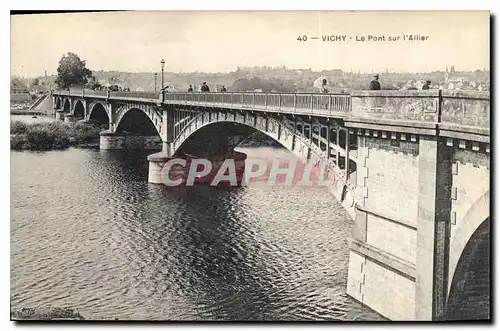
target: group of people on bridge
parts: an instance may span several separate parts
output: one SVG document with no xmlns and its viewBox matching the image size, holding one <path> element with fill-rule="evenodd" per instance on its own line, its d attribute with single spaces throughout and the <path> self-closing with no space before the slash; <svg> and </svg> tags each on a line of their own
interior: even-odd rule
<svg viewBox="0 0 500 331">
<path fill-rule="evenodd" d="M 369 86 L 369 90 L 381 90 L 381 85 L 379 81 L 379 74 L 375 74 L 373 77 L 374 79 L 370 82 Z M 328 83 L 326 79 L 323 79 L 321 89 L 322 93 L 328 93 Z M 426 90 L 430 89 L 431 80 L 427 80 L 426 81 L 422 86 L 421 90 Z M 417 88 L 413 85 L 406 88 L 404 89 L 408 90 L 417 90 Z"/>
<path fill-rule="evenodd" d="M 375 74 L 373 77 L 375 78 L 370 82 L 369 89 L 372 90 L 381 90 L 381 86 L 379 80 L 379 74 Z M 427 80 L 426 81 L 422 86 L 421 90 L 426 90 L 430 89 L 431 80 Z M 405 89 L 410 90 L 417 90 L 417 88 L 416 87 L 412 85 Z"/>
<path fill-rule="evenodd" d="M 200 88 L 200 91 L 203 92 L 210 92 L 210 89 L 206 82 L 203 82 Z M 227 92 L 227 90 L 223 84 L 218 92 Z M 194 92 L 194 89 L 192 85 L 189 85 L 188 92 Z"/>
<path fill-rule="evenodd" d="M 381 90 L 381 85 L 379 81 L 379 74 L 376 74 L 372 77 L 374 78 L 369 84 L 369 90 Z M 329 93 L 328 87 L 328 83 L 326 79 L 323 79 L 321 89 L 322 93 Z M 210 89 L 206 82 L 202 82 L 200 89 L 201 92 L 210 92 Z M 431 80 L 426 80 L 421 89 L 426 90 L 430 89 Z M 218 91 L 221 92 L 227 92 L 227 90 L 223 84 Z M 194 89 L 192 85 L 189 85 L 187 92 L 194 92 Z M 417 88 L 413 86 L 406 88 L 408 90 L 417 90 Z"/>
</svg>

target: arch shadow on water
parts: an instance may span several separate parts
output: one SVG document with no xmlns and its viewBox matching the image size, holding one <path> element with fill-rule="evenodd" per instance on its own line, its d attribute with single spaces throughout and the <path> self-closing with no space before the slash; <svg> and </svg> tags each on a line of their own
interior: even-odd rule
<svg viewBox="0 0 500 331">
<path fill-rule="evenodd" d="M 151 151 L 92 151 L 80 149 L 61 151 L 69 156 L 62 165 L 60 157 L 42 158 L 38 162 L 25 154 L 19 165 L 36 164 L 39 171 L 31 176 L 16 176 L 25 179 L 16 211 L 32 215 L 28 218 L 17 215 L 14 224 L 37 218 L 39 229 L 46 232 L 48 242 L 33 235 L 30 241 L 18 233 L 14 238 L 20 245 L 40 254 L 39 259 L 29 251 L 25 253 L 16 274 L 26 279 L 25 286 L 15 291 L 15 306 L 22 307 L 24 301 L 36 306 L 52 305 L 77 307 L 85 319 L 188 320 L 322 320 L 350 319 L 347 314 L 369 314 L 376 320 L 375 314 L 344 296 L 348 250 L 344 242 L 350 227 L 340 206 L 331 205 L 331 199 L 319 192 L 292 194 L 248 188 L 227 189 L 198 186 L 190 188 L 171 188 L 147 183 L 147 156 Z M 35 208 L 34 199 L 25 194 L 24 187 L 28 187 L 33 178 L 46 186 L 47 194 L 39 194 L 39 208 Z M 44 269 L 39 269 L 41 260 L 45 260 Z M 46 278 L 48 270 L 55 276 Z M 31 168 L 18 166 L 18 170 Z"/>
<path fill-rule="evenodd" d="M 99 151 L 103 158 L 105 158 L 113 169 L 111 172 L 118 178 L 141 181 L 147 184 L 149 164 L 146 157 L 161 150 L 150 150 L 138 149 L 130 150 L 124 149 L 126 150 L 101 150 Z"/>
<path fill-rule="evenodd" d="M 250 204 L 245 198 L 248 188 L 223 188 L 200 185 L 192 187 L 169 187 L 147 183 L 148 156 L 152 151 L 132 151 L 102 151 L 100 156 L 110 163 L 110 181 L 124 187 L 112 189 L 133 198 L 120 198 L 122 204 L 114 207 L 115 217 L 127 223 L 124 230 L 117 230 L 118 241 L 128 247 L 122 248 L 133 262 L 135 287 L 142 289 L 146 307 L 157 306 L 163 319 L 188 320 L 257 320 L 261 321 L 313 319 L 342 320 L 347 313 L 345 307 L 355 306 L 352 310 L 356 316 L 359 311 L 375 319 L 376 314 L 364 311 L 362 307 L 345 298 L 345 282 L 347 275 L 343 262 L 330 276 L 323 275 L 324 269 L 318 278 L 322 284 L 308 280 L 311 276 L 309 271 L 303 272 L 312 266 L 313 257 L 323 252 L 322 243 L 316 248 L 307 249 L 309 258 L 303 257 L 295 244 L 292 248 L 283 243 L 276 242 L 274 235 L 275 229 L 272 225 L 263 232 L 262 227 L 267 217 L 258 210 L 265 205 L 255 207 L 255 196 Z M 334 292 L 335 298 L 326 299 L 319 292 L 323 288 Z M 323 225 L 318 225 L 314 232 L 322 232 Z M 319 243 L 306 241 L 304 245 L 315 245 Z M 321 265 L 330 265 L 330 262 L 322 261 Z"/>
<path fill-rule="evenodd" d="M 269 293 L 274 289 L 267 286 L 271 283 L 262 277 L 265 273 L 255 270 L 266 266 L 258 264 L 265 259 L 259 259 L 251 241 L 243 237 L 246 219 L 239 217 L 238 212 L 242 209 L 237 200 L 243 188 L 223 188 L 203 186 L 193 187 L 161 188 L 154 193 L 164 199 L 175 199 L 180 208 L 178 211 L 184 232 L 177 237 L 178 249 L 168 258 L 178 261 L 174 264 L 183 265 L 181 275 L 178 279 L 178 285 L 189 300 L 199 307 L 204 307 L 197 318 L 215 320 L 250 320 L 273 319 L 274 311 Z"/>
<path fill-rule="evenodd" d="M 229 189 L 225 188 L 203 186 L 185 187 L 169 187 L 150 185 L 148 189 L 151 200 L 164 201 L 154 212 L 164 215 L 164 227 L 175 233 L 170 240 L 164 240 L 171 245 L 174 239 L 178 249 L 165 252 L 165 259 L 178 266 L 177 291 L 198 308 L 195 315 L 190 318 L 205 320 L 269 321 L 288 320 L 350 320 L 363 316 L 368 319 L 383 319 L 365 307 L 360 307 L 345 295 L 345 285 L 347 278 L 347 246 L 339 245 L 334 249 L 323 247 L 329 243 L 323 242 L 322 234 L 329 225 L 317 223 L 312 228 L 310 223 L 295 223 L 287 218 L 292 213 L 282 213 L 277 209 L 274 216 L 283 215 L 283 220 L 271 220 L 272 216 L 255 209 L 254 203 L 264 197 L 247 187 Z M 303 240 L 295 241 L 297 231 L 312 232 L 312 236 L 306 234 Z M 157 268 L 151 277 L 160 279 L 164 269 Z M 175 220 L 170 218 L 172 201 L 176 201 Z M 263 208 L 277 208 L 276 202 L 282 199 L 281 194 L 277 194 L 278 200 Z M 343 231 L 330 235 L 340 242 Z M 297 221 L 305 222 L 306 218 L 299 217 Z M 315 267 L 315 259 L 321 267 Z M 247 200 L 246 195 L 254 196 Z M 276 223 L 283 224 L 275 228 Z M 295 242 L 288 245 L 290 239 Z M 163 268 L 169 268 L 166 263 Z M 344 257 L 337 260 L 337 256 Z"/>
</svg>

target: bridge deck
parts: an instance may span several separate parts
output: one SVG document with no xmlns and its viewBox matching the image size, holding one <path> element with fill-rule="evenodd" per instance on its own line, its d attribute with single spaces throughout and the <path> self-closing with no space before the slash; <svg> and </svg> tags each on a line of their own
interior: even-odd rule
<svg viewBox="0 0 500 331">
<path fill-rule="evenodd" d="M 490 119 L 490 92 L 439 90 L 413 91 L 354 91 L 349 94 L 278 93 L 241 92 L 207 93 L 196 92 L 192 93 L 180 92 L 164 93 L 163 100 L 161 94 L 152 92 L 118 92 L 83 90 L 72 90 L 66 91 L 54 91 L 53 95 L 89 98 L 97 98 L 159 104 L 221 108 L 271 112 L 287 114 L 340 118 L 353 122 L 379 124 L 402 125 L 408 127 L 429 127 L 436 128 L 435 124 L 444 124 L 449 132 L 459 131 L 482 136 L 489 136 Z"/>
</svg>

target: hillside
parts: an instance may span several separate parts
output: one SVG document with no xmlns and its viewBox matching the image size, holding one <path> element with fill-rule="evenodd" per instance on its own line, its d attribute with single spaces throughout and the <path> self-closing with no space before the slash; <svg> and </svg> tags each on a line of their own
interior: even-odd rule
<svg viewBox="0 0 500 331">
<path fill-rule="evenodd" d="M 346 72 L 337 69 L 318 71 L 314 71 L 310 69 L 291 69 L 284 67 L 250 67 L 240 68 L 230 73 L 205 73 L 201 72 L 183 73 L 164 72 L 164 84 L 170 86 L 170 90 L 186 91 L 190 84 L 198 91 L 202 82 L 206 81 L 212 91 L 218 90 L 221 85 L 225 85 L 228 91 L 251 91 L 258 89 L 265 91 L 290 92 L 294 91 L 301 92 L 314 92 L 313 84 L 314 80 L 321 76 L 326 76 L 329 81 L 329 85 L 332 91 L 337 88 L 344 89 L 366 89 L 373 74 L 367 73 Z M 129 88 L 133 91 L 137 90 L 154 91 L 154 73 L 136 73 L 113 71 L 105 71 L 99 70 L 92 73 L 102 85 L 107 83 Z M 427 73 L 402 73 L 380 72 L 380 79 L 383 89 L 398 89 L 403 87 L 410 81 L 415 81 L 431 80 L 433 88 L 441 87 L 447 88 L 444 70 Z M 478 70 L 466 72 L 454 71 L 454 77 L 459 77 L 464 80 L 484 84 L 489 88 L 489 71 Z M 54 86 L 56 75 L 47 76 L 47 82 Z M 161 73 L 157 75 L 157 85 L 159 90 L 161 83 Z M 37 77 L 41 85 L 45 83 L 45 77 Z M 25 81 L 30 83 L 33 79 Z"/>
</svg>

